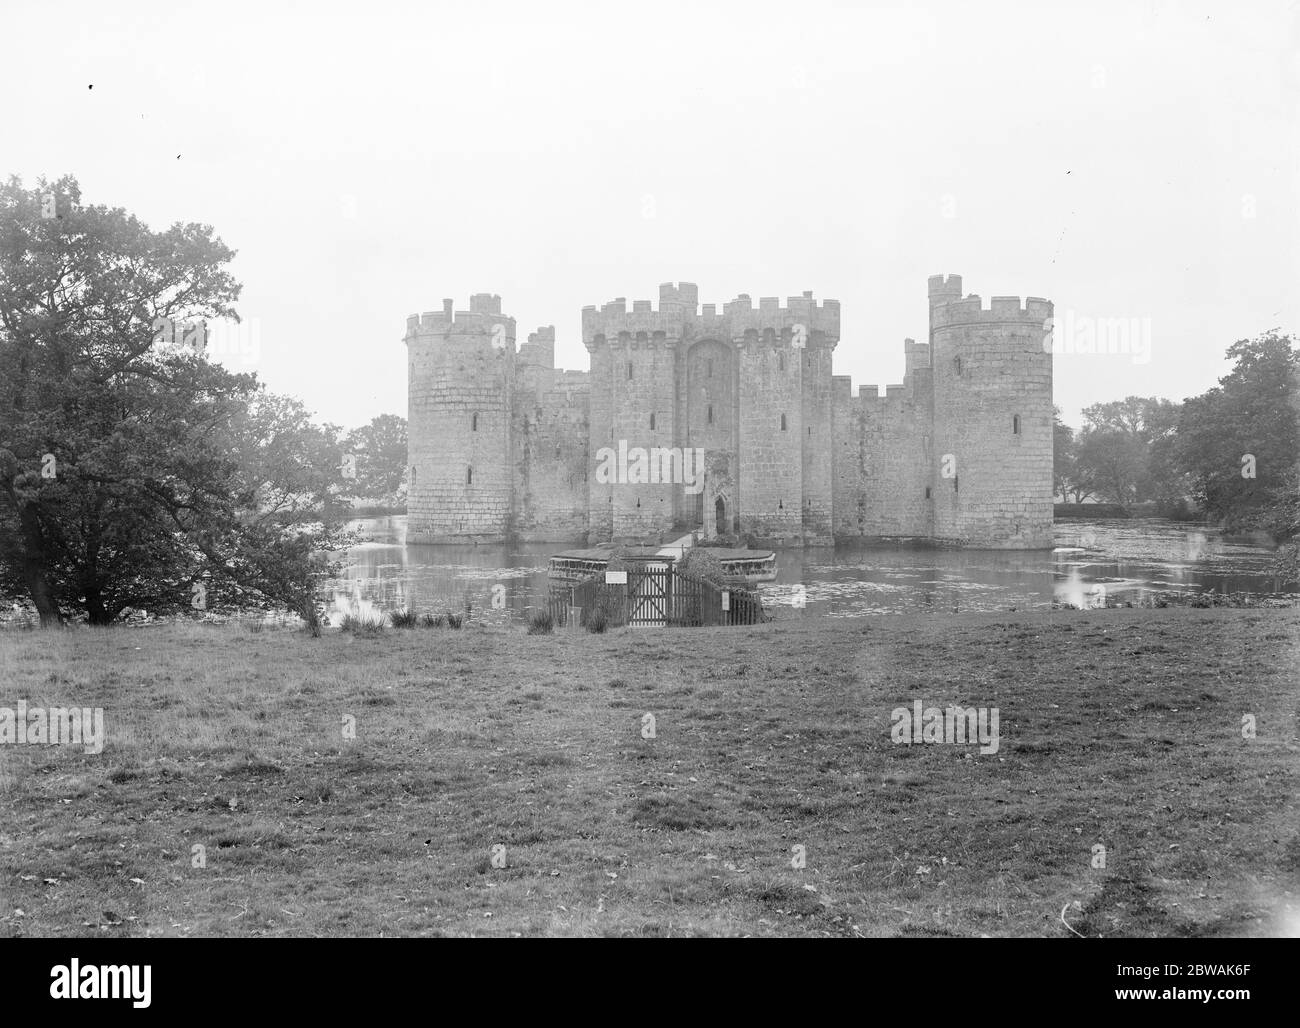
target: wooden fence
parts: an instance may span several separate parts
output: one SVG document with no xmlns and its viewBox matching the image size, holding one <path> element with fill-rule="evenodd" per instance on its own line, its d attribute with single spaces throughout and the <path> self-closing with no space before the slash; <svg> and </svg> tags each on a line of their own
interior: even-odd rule
<svg viewBox="0 0 1300 1028">
<path fill-rule="evenodd" d="M 647 562 L 627 569 L 627 583 L 607 583 L 603 573 L 573 585 L 553 583 L 547 605 L 556 628 L 566 624 L 570 606 L 581 609 L 581 625 L 586 626 L 593 612 L 603 611 L 608 627 L 689 627 L 757 624 L 767 620 L 758 593 L 741 585 L 717 585 L 689 575 L 666 563 Z"/>
</svg>

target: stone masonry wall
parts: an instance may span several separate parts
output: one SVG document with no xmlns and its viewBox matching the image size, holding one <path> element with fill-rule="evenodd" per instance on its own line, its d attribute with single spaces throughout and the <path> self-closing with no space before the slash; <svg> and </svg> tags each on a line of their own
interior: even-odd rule
<svg viewBox="0 0 1300 1028">
<path fill-rule="evenodd" d="M 662 333 L 623 334 L 609 343 L 613 370 L 608 380 L 611 388 L 611 446 L 617 458 L 625 450 L 629 455 L 629 481 L 620 483 L 612 491 L 612 533 L 614 540 L 652 540 L 671 531 L 674 518 L 674 484 L 670 481 L 633 481 L 638 475 L 633 466 L 638 451 L 646 452 L 670 445 L 676 409 L 676 347 L 668 345 Z M 591 458 L 594 475 L 598 455 L 593 453 Z M 651 414 L 655 427 L 651 429 Z"/>
<path fill-rule="evenodd" d="M 802 542 L 803 354 L 773 334 L 764 337 L 751 330 L 739 345 L 738 448 L 740 530 L 767 542 Z"/>
<path fill-rule="evenodd" d="M 839 303 L 814 301 L 810 292 L 790 299 L 784 308 L 776 297 L 763 297 L 756 308 L 748 295 L 726 304 L 699 307 L 697 287 L 689 283 L 661 285 L 658 310 L 648 300 L 634 301 L 630 311 L 625 298 L 583 310 L 583 338 L 593 361 L 592 452 L 626 439 L 629 446 L 669 446 L 680 451 L 702 446 L 712 474 L 699 500 L 674 483 L 666 497 L 662 485 L 633 483 L 591 487 L 591 539 L 652 539 L 696 519 L 697 505 L 703 505 L 705 525 L 714 525 L 717 501 L 722 500 L 726 532 L 734 525 L 761 538 L 792 543 L 829 540 L 831 494 L 829 377 L 831 352 L 839 337 Z M 803 397 L 804 359 L 813 360 L 817 385 L 809 401 Z M 805 456 L 804 410 L 812 411 L 814 444 Z M 635 376 L 624 383 L 629 353 L 634 364 Z M 646 416 L 656 413 L 656 428 L 651 439 Z M 715 378 L 708 380 L 708 360 L 714 360 Z M 708 405 L 714 405 L 714 424 L 707 424 Z M 665 439 L 660 425 L 666 420 L 672 434 Z M 608 530 L 598 506 L 609 510 Z M 805 498 L 805 475 L 811 495 Z M 654 356 L 662 346 L 665 358 Z"/>
<path fill-rule="evenodd" d="M 562 542 L 585 539 L 588 528 L 588 450 L 590 387 L 589 375 L 579 372 L 557 372 L 554 368 L 554 327 L 529 335 L 530 345 L 520 347 L 512 409 L 513 448 L 515 468 L 515 531 L 521 542 Z"/>
<path fill-rule="evenodd" d="M 751 533 L 760 543 L 811 545 L 878 538 L 928 538 L 968 546 L 1026 548 L 1051 546 L 1052 423 L 1050 354 L 1042 348 L 1052 304 L 1036 298 L 995 297 L 986 310 L 978 297 L 962 297 L 960 276 L 936 276 L 929 281 L 930 335 L 928 342 L 905 341 L 906 371 L 902 385 L 863 387 L 855 398 L 848 376 L 833 376 L 832 353 L 839 340 L 839 303 L 802 294 L 783 307 L 776 297 L 700 306 L 693 283 L 661 285 L 658 310 L 647 300 L 584 308 L 582 319 L 590 372 L 560 372 L 554 368 L 555 329 L 542 327 L 515 350 L 515 321 L 501 313 L 500 297 L 476 293 L 468 312 L 445 309 L 408 318 L 410 474 L 408 538 L 417 543 L 516 538 L 551 542 L 662 539 L 702 521 L 708 531 Z M 686 492 L 682 480 L 599 482 L 596 473 L 602 447 L 619 454 L 620 444 L 632 460 L 639 449 L 705 450 L 706 480 L 700 496 Z M 715 521 L 718 500 L 727 520 Z"/>
<path fill-rule="evenodd" d="M 931 472 L 933 393 L 929 366 L 911 364 L 903 385 L 887 385 L 886 396 L 880 398 L 877 386 L 862 386 L 858 397 L 851 396 L 851 382 L 847 376 L 835 377 L 834 508 L 836 540 L 841 542 L 877 539 L 923 539 L 932 536 Z"/>
<path fill-rule="evenodd" d="M 444 311 L 408 318 L 408 429 L 411 483 L 408 495 L 408 539 L 413 542 L 462 542 L 468 539 L 496 539 L 510 534 L 513 491 L 510 412 L 515 332 L 514 319 L 501 315 L 500 298 L 481 293 L 471 297 L 471 311 L 452 312 L 451 300 L 444 301 Z"/>
<path fill-rule="evenodd" d="M 832 359 L 832 349 L 822 336 L 818 335 L 807 340 L 801 355 L 795 350 L 795 360 L 802 358 L 801 422 L 802 524 L 803 541 L 806 545 L 829 544 L 833 542 L 833 508 Z"/>
<path fill-rule="evenodd" d="M 968 546 L 994 548 L 1043 548 L 1052 544 L 1052 356 L 1042 346 L 1053 305 L 1039 298 L 994 297 L 986 309 L 977 295 L 964 299 L 933 304 L 931 318 L 935 407 L 935 454 L 941 469 L 936 479 L 935 534 L 939 539 Z M 952 456 L 953 478 L 942 477 L 944 457 Z"/>
</svg>

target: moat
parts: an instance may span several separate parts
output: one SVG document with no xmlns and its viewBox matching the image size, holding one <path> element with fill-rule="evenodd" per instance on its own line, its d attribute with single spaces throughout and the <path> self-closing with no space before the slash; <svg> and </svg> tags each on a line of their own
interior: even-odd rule
<svg viewBox="0 0 1300 1028">
<path fill-rule="evenodd" d="M 1053 602 L 1095 606 L 1104 591 L 1109 602 L 1134 602 L 1158 592 L 1246 592 L 1265 596 L 1276 595 L 1277 584 L 1269 571 L 1271 549 L 1205 527 L 1151 519 L 1057 522 L 1054 551 L 985 551 L 893 546 L 846 547 L 777 551 L 775 580 L 760 586 L 765 607 L 790 615 L 802 591 L 805 613 L 836 617 L 915 612 L 970 612 L 1051 607 Z M 351 551 L 348 579 L 337 583 L 339 598 L 356 595 L 385 609 L 411 605 L 422 611 L 471 607 L 475 617 L 490 621 L 521 618 L 548 593 L 548 558 L 565 547 L 557 544 L 405 545 L 405 517 L 370 519 L 359 523 L 371 540 Z"/>
</svg>

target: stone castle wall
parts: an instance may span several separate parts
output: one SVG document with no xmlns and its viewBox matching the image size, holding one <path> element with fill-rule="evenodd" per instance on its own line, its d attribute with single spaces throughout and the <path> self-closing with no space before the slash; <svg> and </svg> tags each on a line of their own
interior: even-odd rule
<svg viewBox="0 0 1300 1028">
<path fill-rule="evenodd" d="M 520 346 L 512 411 L 514 475 L 514 533 L 521 541 L 558 542 L 584 538 L 588 529 L 588 416 L 590 392 L 589 375 L 579 372 L 559 372 L 554 367 L 554 326 L 530 334 L 529 342 Z"/>
<path fill-rule="evenodd" d="M 584 308 L 582 325 L 590 372 L 556 371 L 554 327 L 539 329 L 516 349 L 514 320 L 501 314 L 500 297 L 477 294 L 469 312 L 444 311 L 408 319 L 411 472 L 409 540 L 433 542 L 515 538 L 527 541 L 659 541 L 700 525 L 710 534 L 739 530 L 770 544 L 815 545 L 880 538 L 932 539 L 972 546 L 1040 548 L 1051 545 L 1052 428 L 1051 355 L 1043 348 L 1048 301 L 997 297 L 986 311 L 978 297 L 962 298 L 959 276 L 930 280 L 931 334 L 928 342 L 905 341 L 906 371 L 901 385 L 863 387 L 855 397 L 849 377 L 833 375 L 832 356 L 839 339 L 839 302 L 804 295 L 787 300 L 739 298 L 721 307 L 698 304 L 698 290 L 690 283 L 662 285 L 657 309 L 647 300 Z M 597 472 L 603 447 L 617 454 L 701 451 L 705 473 L 702 490 L 694 493 L 681 479 L 602 482 Z"/>
<path fill-rule="evenodd" d="M 876 386 L 862 386 L 858 396 L 851 395 L 851 380 L 846 376 L 835 377 L 834 420 L 834 529 L 836 540 L 901 539 L 923 539 L 933 537 L 933 388 L 929 364 L 913 366 L 910 361 L 904 384 L 887 386 L 884 398 Z"/>
<path fill-rule="evenodd" d="M 471 298 L 471 310 L 454 312 L 448 300 L 443 311 L 409 317 L 407 331 L 409 388 L 408 423 L 409 464 L 413 471 L 408 497 L 408 535 L 413 541 L 448 542 L 501 537 L 512 532 L 511 513 L 513 501 L 511 399 L 514 377 L 515 320 L 501 315 L 500 298 L 481 293 Z"/>
<path fill-rule="evenodd" d="M 935 537 L 942 541 L 981 547 L 1038 548 L 1052 545 L 1052 514 L 1053 424 L 1051 354 L 1044 345 L 1053 304 L 1040 298 L 993 297 L 986 308 L 978 296 L 953 299 L 953 279 L 960 293 L 960 277 L 931 279 L 931 343 L 934 369 L 935 451 L 942 469 L 946 456 L 953 476 L 936 481 Z"/>
</svg>

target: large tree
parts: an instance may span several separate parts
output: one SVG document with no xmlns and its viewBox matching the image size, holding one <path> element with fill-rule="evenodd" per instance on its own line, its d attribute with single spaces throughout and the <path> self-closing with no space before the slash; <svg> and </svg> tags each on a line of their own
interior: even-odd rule
<svg viewBox="0 0 1300 1028">
<path fill-rule="evenodd" d="M 1092 487 L 1081 475 L 1077 458 L 1077 447 L 1074 429 L 1060 419 L 1060 407 L 1054 407 L 1053 437 L 1054 441 L 1054 493 L 1062 497 L 1065 502 L 1081 503 L 1092 494 Z"/>
<path fill-rule="evenodd" d="M 0 588 L 28 596 L 46 626 L 78 614 L 95 624 L 109 624 L 129 608 L 160 614 L 230 603 L 274 604 L 296 610 L 316 629 L 315 585 L 326 570 L 321 552 L 344 542 L 337 508 L 339 448 L 330 429 L 311 428 L 294 404 L 262 395 L 254 376 L 232 374 L 203 356 L 205 320 L 234 317 L 239 287 L 225 267 L 234 255 L 206 226 L 185 223 L 154 233 L 119 207 L 82 206 L 79 185 L 70 177 L 26 191 L 15 177 L 0 188 Z"/>
<path fill-rule="evenodd" d="M 1074 468 L 1076 477 L 1105 501 L 1123 504 L 1147 501 L 1171 502 L 1180 499 L 1186 489 L 1170 450 L 1179 412 L 1179 406 L 1162 398 L 1130 396 L 1122 400 L 1096 404 L 1084 409 L 1085 426 L 1075 437 Z"/>
<path fill-rule="evenodd" d="M 1215 388 L 1185 402 L 1179 422 L 1174 452 L 1191 479 L 1193 493 L 1205 512 L 1231 528 L 1258 526 L 1263 513 L 1283 503 L 1300 457 L 1300 419 L 1297 396 L 1300 391 L 1300 355 L 1290 337 L 1273 330 L 1250 340 L 1240 340 L 1228 348 L 1227 355 L 1236 364 Z M 1279 524 L 1278 534 L 1287 534 Z"/>
<path fill-rule="evenodd" d="M 391 503 L 397 502 L 405 482 L 408 453 L 406 420 L 398 415 L 384 414 L 373 418 L 370 423 L 351 431 L 344 441 L 344 447 L 353 459 L 349 466 L 356 474 L 349 487 L 353 495 L 363 498 L 376 499 Z"/>
</svg>

